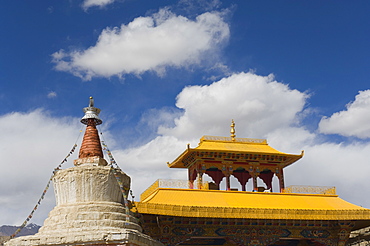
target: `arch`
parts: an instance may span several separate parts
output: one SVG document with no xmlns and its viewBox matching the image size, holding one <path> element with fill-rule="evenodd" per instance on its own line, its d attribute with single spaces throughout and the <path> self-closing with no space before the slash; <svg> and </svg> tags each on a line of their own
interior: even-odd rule
<svg viewBox="0 0 370 246">
<path fill-rule="evenodd" d="M 223 172 L 217 168 L 215 167 L 211 167 L 206 170 L 205 173 L 210 176 L 215 183 L 218 189 L 220 188 L 220 184 L 222 180 L 225 176 Z"/>
<path fill-rule="evenodd" d="M 261 172 L 260 171 L 259 178 L 261 178 L 266 185 L 268 190 L 271 190 L 272 192 L 272 179 L 274 174 L 271 170 L 267 169 L 266 169 Z"/>
<path fill-rule="evenodd" d="M 243 168 L 239 168 L 235 170 L 234 170 L 232 174 L 233 176 L 237 178 L 237 179 L 241 185 L 242 189 L 242 191 L 246 191 L 246 184 L 251 177 L 250 173 Z"/>
</svg>

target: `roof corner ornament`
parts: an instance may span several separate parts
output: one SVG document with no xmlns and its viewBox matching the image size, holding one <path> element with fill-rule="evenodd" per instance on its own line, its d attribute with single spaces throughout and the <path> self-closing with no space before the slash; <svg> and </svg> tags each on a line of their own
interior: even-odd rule
<svg viewBox="0 0 370 246">
<path fill-rule="evenodd" d="M 98 116 L 101 110 L 99 108 L 95 108 L 94 105 L 94 101 L 93 97 L 90 96 L 89 101 L 89 106 L 82 109 L 85 114 L 84 116 L 81 120 L 81 123 L 87 125 L 88 125 L 89 119 L 92 119 L 96 126 L 102 124 L 102 121 Z"/>
<path fill-rule="evenodd" d="M 232 120 L 230 134 L 231 132 L 231 140 L 234 141 L 235 141 L 235 136 L 236 138 L 235 132 L 236 134 L 235 127 L 235 123 L 233 119 Z"/>
</svg>

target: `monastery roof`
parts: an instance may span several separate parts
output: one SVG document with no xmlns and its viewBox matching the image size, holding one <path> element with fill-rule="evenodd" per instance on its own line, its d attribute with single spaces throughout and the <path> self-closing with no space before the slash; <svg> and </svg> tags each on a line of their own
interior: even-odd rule
<svg viewBox="0 0 370 246">
<path fill-rule="evenodd" d="M 207 136 L 203 136 L 200 140 L 199 145 L 195 148 L 188 147 L 178 158 L 168 165 L 170 168 L 183 168 L 187 166 L 188 158 L 192 153 L 198 153 L 202 152 L 207 154 L 212 153 L 224 153 L 235 154 L 228 157 L 235 161 L 256 161 L 265 160 L 266 162 L 281 163 L 284 167 L 289 165 L 302 158 L 303 152 L 298 155 L 284 153 L 277 150 L 268 145 L 267 140 L 263 139 L 241 138 Z M 241 158 L 240 160 L 241 155 L 245 155 Z M 214 157 L 211 154 L 210 157 Z"/>
<path fill-rule="evenodd" d="M 215 218 L 238 218 L 261 219 L 310 220 L 357 220 L 356 227 L 370 226 L 370 210 L 347 202 L 335 195 L 305 194 L 271 193 L 209 190 L 189 189 L 158 188 L 150 195 L 142 201 L 136 204 L 137 208 L 140 213 L 173 216 Z"/>
</svg>

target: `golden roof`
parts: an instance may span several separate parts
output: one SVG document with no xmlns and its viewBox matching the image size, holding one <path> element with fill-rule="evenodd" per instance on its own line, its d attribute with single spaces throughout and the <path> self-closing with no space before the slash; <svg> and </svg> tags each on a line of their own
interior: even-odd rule
<svg viewBox="0 0 370 246">
<path fill-rule="evenodd" d="M 302 220 L 357 220 L 370 225 L 370 210 L 347 202 L 335 195 L 307 194 L 275 193 L 253 192 L 228 191 L 212 190 L 186 189 L 158 188 L 150 195 L 140 202 L 136 203 L 139 213 L 173 216 L 212 218 L 238 218 L 261 219 L 279 219 Z"/>
<path fill-rule="evenodd" d="M 206 159 L 202 156 L 206 155 L 208 160 L 211 158 L 215 159 L 236 161 L 239 162 L 246 162 L 245 165 L 252 161 L 254 162 L 271 163 L 282 165 L 284 167 L 289 165 L 302 158 L 303 152 L 299 155 L 287 154 L 270 147 L 265 139 L 239 138 L 207 136 L 203 136 L 200 140 L 199 145 L 195 148 L 188 147 L 178 158 L 168 165 L 170 168 L 181 168 L 188 167 L 189 159 Z M 217 157 L 216 153 L 224 153 L 228 156 Z"/>
</svg>

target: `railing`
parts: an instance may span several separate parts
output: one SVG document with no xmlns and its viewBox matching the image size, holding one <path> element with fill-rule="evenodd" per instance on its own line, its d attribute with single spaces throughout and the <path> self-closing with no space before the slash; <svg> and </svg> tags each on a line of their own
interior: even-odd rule
<svg viewBox="0 0 370 246">
<path fill-rule="evenodd" d="M 142 193 L 140 197 L 141 201 L 148 197 L 152 194 L 159 188 L 167 188 L 184 189 L 188 189 L 190 188 L 188 180 L 163 179 L 158 179 L 149 187 Z M 315 194 L 332 195 L 336 195 L 336 187 L 318 186 L 305 186 L 293 185 L 285 188 L 281 193 L 287 193 L 310 194 Z M 207 190 L 212 189 L 209 182 L 203 182 L 201 189 Z M 194 181 L 193 185 L 193 189 L 198 189 L 198 182 Z"/>
<path fill-rule="evenodd" d="M 164 179 L 158 179 L 149 187 L 142 193 L 140 197 L 141 201 L 142 201 L 149 196 L 156 190 L 159 188 L 169 188 L 184 189 L 188 189 L 190 188 L 188 180 L 165 179 Z M 201 189 L 208 189 L 208 182 L 203 182 Z M 193 187 L 194 189 L 198 189 L 198 182 L 194 180 Z"/>
<path fill-rule="evenodd" d="M 282 193 L 291 193 L 310 194 L 317 194 L 332 195 L 336 195 L 336 189 L 335 187 L 321 186 L 305 186 L 293 185 L 285 188 Z"/>
<path fill-rule="evenodd" d="M 232 142 L 236 142 L 252 143 L 256 144 L 267 144 L 267 140 L 266 139 L 262 139 L 246 138 L 235 138 L 235 141 Z M 232 141 L 232 139 L 231 137 L 227 137 L 209 136 L 203 136 L 201 139 L 201 141 L 205 141 L 209 140 L 214 141 L 228 142 Z"/>
</svg>

